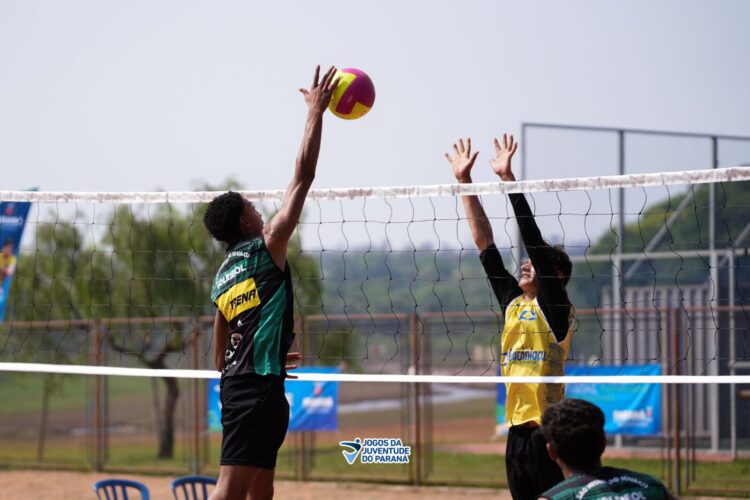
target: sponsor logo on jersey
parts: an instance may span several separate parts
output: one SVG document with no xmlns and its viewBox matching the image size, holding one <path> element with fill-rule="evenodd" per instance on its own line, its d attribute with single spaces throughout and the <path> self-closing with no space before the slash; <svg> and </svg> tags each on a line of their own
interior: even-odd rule
<svg viewBox="0 0 750 500">
<path fill-rule="evenodd" d="M 543 362 L 546 358 L 546 352 L 542 350 L 513 350 L 502 353 L 502 365 L 504 366 L 512 362 L 524 362 L 528 361 L 535 362 Z"/>
<path fill-rule="evenodd" d="M 255 282 L 252 277 L 233 286 L 216 299 L 216 304 L 226 319 L 230 321 L 241 313 L 259 305 L 260 300 Z"/>
<path fill-rule="evenodd" d="M 247 271 L 247 266 L 243 263 L 234 266 L 217 278 L 215 287 L 219 288 L 225 285 L 229 282 L 238 277 L 242 273 Z"/>
<path fill-rule="evenodd" d="M 538 315 L 537 311 L 536 311 L 532 309 L 523 309 L 523 310 L 519 312 L 518 317 L 520 320 L 525 321 L 533 321 L 537 319 Z"/>
</svg>

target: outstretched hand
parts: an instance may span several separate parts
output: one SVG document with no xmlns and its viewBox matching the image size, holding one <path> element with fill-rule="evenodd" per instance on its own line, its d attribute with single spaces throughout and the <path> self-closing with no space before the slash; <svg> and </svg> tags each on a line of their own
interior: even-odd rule
<svg viewBox="0 0 750 500">
<path fill-rule="evenodd" d="M 479 153 L 477 152 L 471 153 L 471 139 L 468 137 L 465 146 L 463 139 L 459 139 L 459 141 L 452 146 L 456 157 L 451 157 L 450 153 L 445 153 L 445 157 L 452 166 L 454 175 L 458 182 L 471 182 L 471 170 Z"/>
<path fill-rule="evenodd" d="M 511 182 L 516 180 L 511 168 L 511 160 L 517 149 L 518 143 L 514 141 L 513 135 L 510 136 L 508 141 L 508 134 L 503 134 L 502 143 L 502 148 L 496 137 L 494 140 L 494 144 L 496 152 L 496 158 L 490 161 L 491 166 L 495 173 L 500 176 L 503 181 Z"/>
<path fill-rule="evenodd" d="M 285 371 L 296 369 L 299 366 L 295 363 L 303 358 L 300 352 L 292 352 L 287 354 L 286 359 Z M 287 373 L 285 378 L 293 379 L 297 379 L 298 377 L 294 375 L 291 375 Z"/>
<path fill-rule="evenodd" d="M 339 78 L 334 79 L 336 72 L 336 68 L 332 65 L 323 76 L 322 81 L 319 81 L 320 68 L 319 64 L 316 68 L 313 80 L 312 85 L 309 89 L 300 88 L 299 90 L 303 95 L 310 112 L 314 112 L 322 115 L 322 114 L 328 106 L 331 100 L 332 95 L 338 84 Z"/>
</svg>

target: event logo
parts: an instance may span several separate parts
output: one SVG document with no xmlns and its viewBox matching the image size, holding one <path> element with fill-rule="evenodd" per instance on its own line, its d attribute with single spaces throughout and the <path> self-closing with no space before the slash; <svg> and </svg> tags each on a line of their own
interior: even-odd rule
<svg viewBox="0 0 750 500">
<path fill-rule="evenodd" d="M 342 454 L 350 466 L 353 464 L 361 450 L 362 446 L 360 438 L 356 438 L 355 441 L 343 441 L 338 444 L 343 447 L 349 448 L 351 451 L 342 450 Z"/>
<path fill-rule="evenodd" d="M 358 437 L 353 441 L 341 441 L 339 445 L 350 450 L 342 450 L 342 454 L 350 466 L 353 464 L 359 455 L 360 462 L 364 464 L 400 464 L 409 463 L 411 452 L 411 446 L 404 446 L 400 438 L 368 438 L 362 439 Z"/>
</svg>

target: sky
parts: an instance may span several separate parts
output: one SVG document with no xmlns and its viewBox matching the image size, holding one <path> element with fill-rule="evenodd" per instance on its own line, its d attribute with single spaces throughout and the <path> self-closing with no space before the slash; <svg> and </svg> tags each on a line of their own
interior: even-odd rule
<svg viewBox="0 0 750 500">
<path fill-rule="evenodd" d="M 739 1 L 327 1 L 310 2 L 188 1 L 0 1 L 0 164 L 3 190 L 25 189 L 95 191 L 189 190 L 204 182 L 218 184 L 231 177 L 247 189 L 280 189 L 288 183 L 302 136 L 306 109 L 298 88 L 309 85 L 316 64 L 358 68 L 370 74 L 378 93 L 371 113 L 356 121 L 346 121 L 329 114 L 325 118 L 323 142 L 314 188 L 447 183 L 453 180 L 443 155 L 457 138 L 471 136 L 480 153 L 474 181 L 493 180 L 488 164 L 492 138 L 505 132 L 519 134 L 522 121 L 715 133 L 750 136 L 750 82 L 749 33 L 750 3 Z M 527 144 L 528 179 L 616 174 L 614 139 L 598 135 L 533 132 Z M 710 167 L 707 141 L 635 139 L 628 142 L 627 170 L 637 172 Z M 719 163 L 726 167 L 750 159 L 750 145 L 723 144 Z"/>
</svg>

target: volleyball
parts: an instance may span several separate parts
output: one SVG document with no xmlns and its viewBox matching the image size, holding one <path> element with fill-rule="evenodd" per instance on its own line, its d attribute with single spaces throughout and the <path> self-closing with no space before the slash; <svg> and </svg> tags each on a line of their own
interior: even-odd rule
<svg viewBox="0 0 750 500">
<path fill-rule="evenodd" d="M 345 68 L 337 71 L 334 80 L 338 78 L 339 82 L 337 87 L 332 96 L 329 108 L 333 114 L 341 118 L 349 120 L 360 118 L 369 112 L 374 103 L 375 97 L 375 90 L 372 82 L 368 75 L 358 69 L 350 68 Z"/>
</svg>

